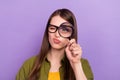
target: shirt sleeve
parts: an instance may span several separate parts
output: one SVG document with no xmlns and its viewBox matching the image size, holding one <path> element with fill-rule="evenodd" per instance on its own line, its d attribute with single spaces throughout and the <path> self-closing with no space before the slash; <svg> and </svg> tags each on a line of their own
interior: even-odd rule
<svg viewBox="0 0 120 80">
<path fill-rule="evenodd" d="M 16 80 L 27 80 L 29 74 L 31 70 L 34 63 L 35 57 L 33 57 L 25 61 L 21 68 L 20 69 L 16 76 Z"/>
<path fill-rule="evenodd" d="M 87 59 L 82 59 L 81 62 L 82 60 L 82 64 L 83 70 L 87 78 L 87 80 L 94 80 L 94 78 L 92 70 Z"/>
</svg>

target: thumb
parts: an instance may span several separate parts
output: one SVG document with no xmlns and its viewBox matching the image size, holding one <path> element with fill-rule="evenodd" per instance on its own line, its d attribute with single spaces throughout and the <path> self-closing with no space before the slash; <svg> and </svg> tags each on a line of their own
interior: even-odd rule
<svg viewBox="0 0 120 80">
<path fill-rule="evenodd" d="M 67 52 L 65 53 L 70 52 L 70 48 L 69 50 L 70 46 L 70 43 L 68 43 L 65 50 Z"/>
<path fill-rule="evenodd" d="M 66 54 L 68 51 L 69 53 L 69 49 L 68 44 L 65 49 Z"/>
<path fill-rule="evenodd" d="M 70 59 L 72 59 L 72 54 L 69 48 L 70 45 L 68 44 L 65 50 L 67 58 Z"/>
</svg>

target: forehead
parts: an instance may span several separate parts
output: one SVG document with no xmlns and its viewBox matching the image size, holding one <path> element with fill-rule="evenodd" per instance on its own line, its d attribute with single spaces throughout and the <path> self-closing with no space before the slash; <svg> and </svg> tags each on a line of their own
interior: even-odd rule
<svg viewBox="0 0 120 80">
<path fill-rule="evenodd" d="M 61 26 L 59 25 L 65 22 L 68 22 L 59 16 L 55 16 L 51 19 L 50 24 L 52 24 L 57 26 Z"/>
</svg>

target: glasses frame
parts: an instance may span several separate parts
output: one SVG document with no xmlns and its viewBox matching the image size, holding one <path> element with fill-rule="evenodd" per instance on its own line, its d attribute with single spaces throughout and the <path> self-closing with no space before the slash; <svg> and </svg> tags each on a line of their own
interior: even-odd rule
<svg viewBox="0 0 120 80">
<path fill-rule="evenodd" d="M 56 28 L 57 29 L 53 32 L 51 32 L 48 30 L 50 33 L 54 33 L 58 30 L 59 35 L 64 38 L 69 38 L 70 39 L 74 32 L 74 29 L 72 24 L 68 23 L 69 22 L 65 22 L 63 23 L 59 26 L 53 25 L 54 24 L 49 24 L 49 26 L 52 26 Z M 65 37 L 60 34 L 59 29 L 63 27 L 61 26 L 64 25 L 67 27 L 70 27 L 72 29 L 72 33 L 70 37 Z M 71 25 L 66 25 L 64 24 L 69 24 Z M 48 26 L 48 28 L 49 28 L 49 27 Z"/>
</svg>

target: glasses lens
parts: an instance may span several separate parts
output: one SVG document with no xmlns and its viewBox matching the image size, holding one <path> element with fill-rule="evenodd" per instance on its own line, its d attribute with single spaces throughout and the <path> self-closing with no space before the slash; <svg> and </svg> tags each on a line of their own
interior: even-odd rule
<svg viewBox="0 0 120 80">
<path fill-rule="evenodd" d="M 73 32 L 73 27 L 70 23 L 66 22 L 64 23 L 63 23 L 59 26 L 57 26 L 50 24 L 48 28 L 48 30 L 50 33 L 54 33 L 58 30 L 59 35 L 62 37 L 63 37 L 67 38 L 72 36 Z"/>
<path fill-rule="evenodd" d="M 53 33 L 57 31 L 56 30 L 57 28 L 55 26 L 51 25 L 48 27 L 48 31 Z"/>
<path fill-rule="evenodd" d="M 73 32 L 73 31 L 72 27 L 64 25 L 62 25 L 61 27 L 60 25 L 59 32 L 62 37 L 71 37 L 71 36 Z"/>
</svg>

